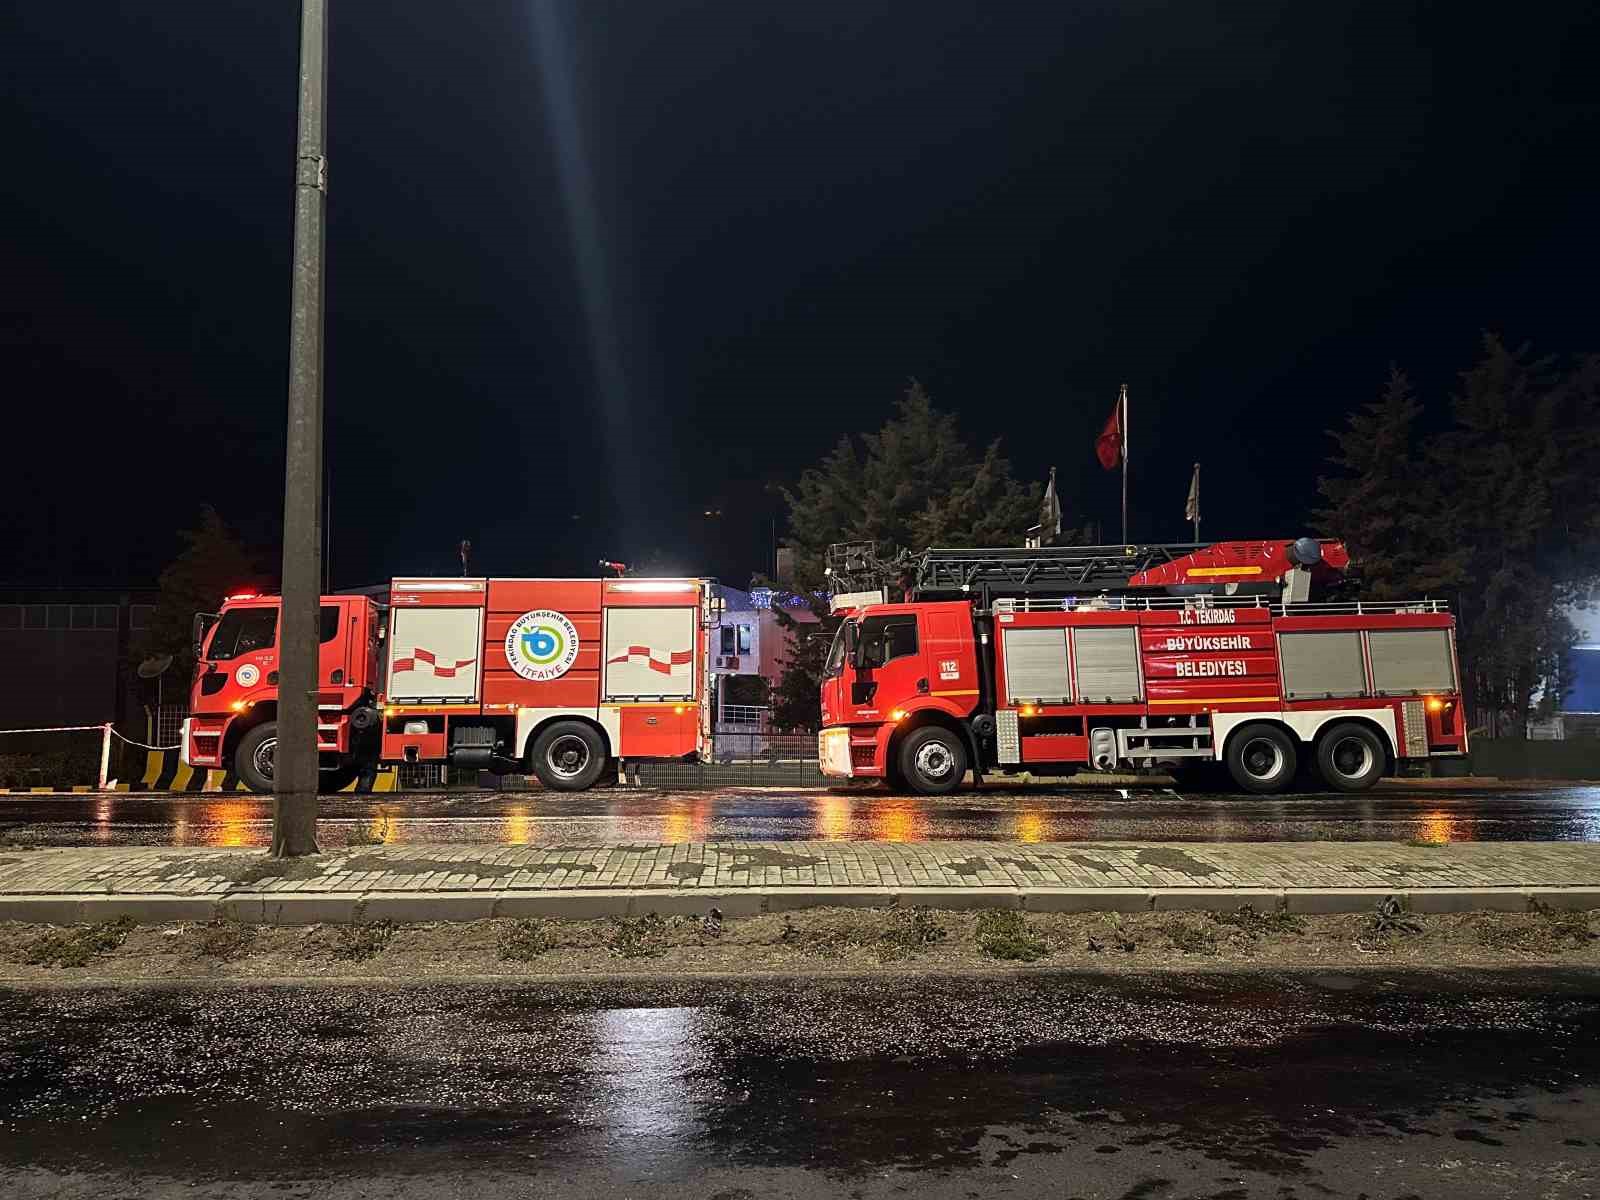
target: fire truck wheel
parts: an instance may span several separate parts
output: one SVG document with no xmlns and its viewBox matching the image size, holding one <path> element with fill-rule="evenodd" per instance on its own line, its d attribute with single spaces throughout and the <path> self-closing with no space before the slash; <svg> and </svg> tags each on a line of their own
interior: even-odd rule
<svg viewBox="0 0 1600 1200">
<path fill-rule="evenodd" d="M 543 785 L 553 790 L 580 791 L 593 786 L 605 769 L 608 759 L 601 737 L 591 726 L 579 721 L 558 721 L 546 727 L 535 739 L 531 753 L 533 771 Z"/>
<path fill-rule="evenodd" d="M 274 788 L 273 769 L 277 739 L 275 721 L 266 721 L 247 731 L 240 741 L 235 752 L 235 769 L 238 776 L 253 793 L 271 793 Z"/>
<path fill-rule="evenodd" d="M 960 787 L 967 769 L 967 755 L 959 735 L 940 726 L 925 726 L 911 732 L 903 741 L 899 754 L 900 769 L 909 787 L 917 793 L 929 795 L 948 794 Z"/>
<path fill-rule="evenodd" d="M 1327 730 L 1317 745 L 1317 765 L 1322 779 L 1330 788 L 1345 792 L 1356 792 L 1366 790 L 1375 784 L 1386 768 L 1386 754 L 1381 741 L 1369 727 L 1354 723 L 1342 723 Z"/>
<path fill-rule="evenodd" d="M 1262 723 L 1245 725 L 1235 732 L 1228 742 L 1226 760 L 1230 775 L 1240 788 L 1257 794 L 1274 793 L 1284 790 L 1294 778 L 1297 770 L 1297 755 L 1294 742 L 1284 731 L 1275 726 Z"/>
</svg>

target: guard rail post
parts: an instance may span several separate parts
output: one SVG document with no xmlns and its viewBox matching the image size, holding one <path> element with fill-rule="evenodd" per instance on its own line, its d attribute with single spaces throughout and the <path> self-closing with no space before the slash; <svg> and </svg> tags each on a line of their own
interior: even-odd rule
<svg viewBox="0 0 1600 1200">
<path fill-rule="evenodd" d="M 102 792 L 106 790 L 108 782 L 111 739 L 113 727 L 112 722 L 107 722 L 102 725 L 102 741 L 98 775 L 98 790 Z"/>
</svg>

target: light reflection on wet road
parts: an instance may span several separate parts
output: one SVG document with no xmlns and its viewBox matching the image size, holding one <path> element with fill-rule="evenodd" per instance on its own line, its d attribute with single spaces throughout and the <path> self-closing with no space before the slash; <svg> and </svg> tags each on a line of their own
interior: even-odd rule
<svg viewBox="0 0 1600 1200">
<path fill-rule="evenodd" d="M 118 1186 L 91 1194 L 128 1196 L 142 1178 L 229 1183 L 228 1196 L 274 1195 L 272 1179 L 319 1179 L 315 1194 L 740 1196 L 853 1194 L 1115 1196 L 1583 1196 L 1594 1190 L 1600 1077 L 1600 1000 L 1592 975 L 1408 975 L 1392 971 L 1358 977 L 1296 973 L 1101 977 L 1046 973 L 1023 979 L 905 979 L 526 986 L 134 988 L 0 991 L 0 1185 L 53 1181 L 66 1172 L 115 1171 Z"/>
<path fill-rule="evenodd" d="M 869 792 L 817 789 L 603 790 L 570 797 L 541 793 L 468 792 L 324 798 L 319 836 L 326 848 L 375 839 L 395 843 L 602 844 L 652 842 L 824 839 L 902 842 L 936 840 L 1075 841 L 1141 840 L 1188 841 L 1342 840 L 1377 841 L 1600 841 L 1600 787 L 1545 790 L 1467 791 L 1382 790 L 1360 796 L 1308 795 L 1267 798 L 1181 794 L 1170 789 L 1135 791 L 1036 789 L 1020 793 L 991 791 L 939 800 Z M 67 797 L 0 797 L 0 836 L 46 845 L 173 845 L 255 847 L 270 843 L 270 798 L 239 794 L 154 797 L 121 794 Z"/>
</svg>

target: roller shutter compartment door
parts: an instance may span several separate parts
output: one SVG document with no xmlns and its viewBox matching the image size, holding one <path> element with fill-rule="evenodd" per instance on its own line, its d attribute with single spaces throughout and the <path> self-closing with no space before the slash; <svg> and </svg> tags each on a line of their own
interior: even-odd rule
<svg viewBox="0 0 1600 1200">
<path fill-rule="evenodd" d="M 1134 702 L 1142 699 L 1136 630 L 1130 627 L 1080 628 L 1073 631 L 1073 642 L 1076 665 L 1077 692 L 1080 703 L 1098 703 Z"/>
<path fill-rule="evenodd" d="M 1011 703 L 1025 700 L 1067 702 L 1071 697 L 1065 630 L 1061 628 L 1025 628 L 1003 630 L 1007 700 Z"/>
<path fill-rule="evenodd" d="M 687 698 L 695 695 L 695 642 L 697 609 L 685 607 L 667 608 L 635 608 L 613 607 L 605 611 L 605 694 L 608 699 L 657 698 Z"/>
<path fill-rule="evenodd" d="M 1396 630 L 1372 631 L 1368 635 L 1375 691 L 1382 695 L 1393 695 L 1454 690 L 1455 684 L 1449 633 L 1442 630 Z"/>
<path fill-rule="evenodd" d="M 1286 699 L 1353 697 L 1363 696 L 1366 684 L 1359 631 L 1337 632 L 1294 632 L 1280 634 L 1278 646 Z"/>
<path fill-rule="evenodd" d="M 397 702 L 468 702 L 477 700 L 482 651 L 481 608 L 394 608 L 389 644 L 388 699 Z"/>
</svg>

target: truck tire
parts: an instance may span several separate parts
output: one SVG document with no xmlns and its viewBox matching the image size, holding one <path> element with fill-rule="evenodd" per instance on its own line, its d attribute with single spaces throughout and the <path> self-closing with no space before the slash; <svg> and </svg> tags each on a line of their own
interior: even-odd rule
<svg viewBox="0 0 1600 1200">
<path fill-rule="evenodd" d="M 1296 776 L 1298 758 L 1294 742 L 1282 729 L 1270 724 L 1256 723 L 1241 726 L 1228 741 L 1226 761 L 1232 780 L 1243 790 L 1258 794 L 1268 794 L 1284 791 Z"/>
<path fill-rule="evenodd" d="M 1336 791 L 1357 792 L 1370 789 L 1384 773 L 1387 763 L 1387 756 L 1381 740 L 1370 727 L 1354 722 L 1336 724 L 1325 732 L 1318 742 L 1316 758 L 1318 770 L 1323 782 Z"/>
<path fill-rule="evenodd" d="M 967 770 L 967 754 L 960 735 L 941 726 L 929 725 L 912 731 L 902 742 L 898 757 L 901 773 L 912 791 L 926 795 L 939 795 L 951 793 L 961 786 Z"/>
<path fill-rule="evenodd" d="M 253 793 L 272 793 L 274 789 L 273 769 L 277 739 L 276 721 L 266 721 L 248 730 L 237 745 L 234 758 L 235 772 Z"/>
<path fill-rule="evenodd" d="M 592 787 L 602 775 L 609 760 L 603 741 L 595 729 L 584 722 L 567 720 L 555 722 L 544 728 L 534 740 L 530 754 L 532 771 L 546 788 L 561 791 L 581 791 Z"/>
</svg>

